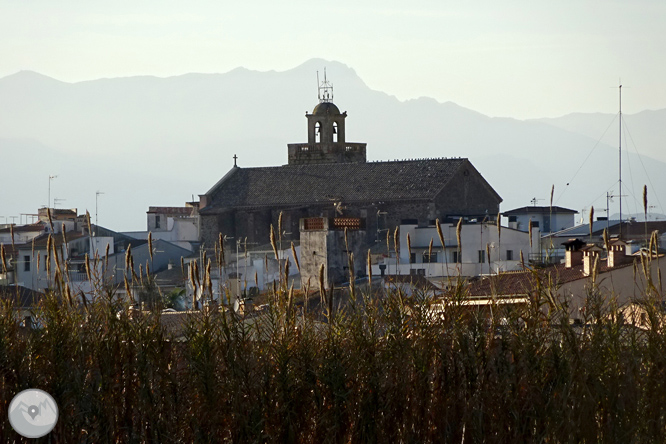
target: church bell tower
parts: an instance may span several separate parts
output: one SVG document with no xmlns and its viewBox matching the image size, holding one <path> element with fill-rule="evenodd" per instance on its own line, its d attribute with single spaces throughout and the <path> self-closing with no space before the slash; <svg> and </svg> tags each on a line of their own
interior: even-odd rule
<svg viewBox="0 0 666 444">
<path fill-rule="evenodd" d="M 304 144 L 288 144 L 289 164 L 344 163 L 366 163 L 366 143 L 348 143 L 345 139 L 345 120 L 347 116 L 347 112 L 340 113 L 339 109 L 333 102 L 333 85 L 327 81 L 324 71 L 324 81 L 318 84 L 318 96 L 319 102 L 314 108 L 311 114 L 305 113 L 308 121 L 308 142 Z"/>
</svg>

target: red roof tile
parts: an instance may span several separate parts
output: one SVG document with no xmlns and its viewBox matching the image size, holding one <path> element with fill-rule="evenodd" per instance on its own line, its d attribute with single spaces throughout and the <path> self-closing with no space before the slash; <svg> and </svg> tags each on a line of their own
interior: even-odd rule
<svg viewBox="0 0 666 444">
<path fill-rule="evenodd" d="M 500 273 L 500 274 L 488 277 L 472 282 L 468 288 L 469 292 L 469 296 L 507 295 L 523 295 L 530 294 L 533 290 L 538 279 L 541 282 L 547 285 L 552 282 L 557 287 L 566 283 L 588 278 L 583 272 L 583 265 L 578 265 L 571 268 L 566 268 L 565 264 L 560 264 L 542 269 Z M 614 269 L 623 268 L 632 265 L 632 261 L 611 268 L 606 265 L 606 261 L 600 261 L 599 270 L 600 275 Z"/>
</svg>

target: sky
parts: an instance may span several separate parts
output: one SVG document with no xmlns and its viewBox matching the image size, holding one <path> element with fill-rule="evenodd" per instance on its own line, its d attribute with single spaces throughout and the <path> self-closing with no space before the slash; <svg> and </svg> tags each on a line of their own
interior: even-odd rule
<svg viewBox="0 0 666 444">
<path fill-rule="evenodd" d="M 282 2 L 258 0 L 235 1 L 204 0 L 176 1 L 170 0 L 112 1 L 87 0 L 33 1 L 0 0 L 0 78 L 27 69 L 67 82 L 140 75 L 166 77 L 193 72 L 224 73 L 240 66 L 259 71 L 286 71 L 314 57 L 339 61 L 353 68 L 370 88 L 391 94 L 402 100 L 426 96 L 442 102 L 451 101 L 484 114 L 522 119 L 559 116 L 574 112 L 616 112 L 618 107 L 617 86 L 623 83 L 623 112 L 630 113 L 666 107 L 666 2 L 649 0 L 621 1 L 562 0 L 557 2 L 508 0 L 466 2 L 445 0 L 399 1 L 386 0 L 313 2 L 301 0 Z"/>
</svg>

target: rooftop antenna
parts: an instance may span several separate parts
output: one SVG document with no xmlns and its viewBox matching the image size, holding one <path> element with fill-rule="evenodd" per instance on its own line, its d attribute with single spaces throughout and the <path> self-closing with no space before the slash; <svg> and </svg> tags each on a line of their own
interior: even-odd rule
<svg viewBox="0 0 666 444">
<path fill-rule="evenodd" d="M 96 198 L 95 217 L 95 236 L 97 236 L 98 232 L 98 199 L 99 195 L 104 194 L 104 193 L 100 191 L 96 191 Z"/>
<path fill-rule="evenodd" d="M 326 68 L 324 68 L 324 80 L 320 84 L 319 78 L 319 74 L 317 70 L 318 97 L 319 103 L 326 102 L 332 102 L 333 98 L 333 86 L 331 82 L 327 81 L 326 72 Z"/>
<path fill-rule="evenodd" d="M 530 201 L 533 205 L 534 206 L 536 207 L 538 202 L 539 201 L 544 200 L 539 198 L 533 197 Z"/>
<path fill-rule="evenodd" d="M 606 195 L 607 203 L 606 209 L 607 221 L 607 230 L 610 230 L 610 224 L 609 226 L 610 221 L 609 202 L 613 202 L 613 198 L 618 197 L 619 197 L 620 201 L 623 196 L 623 195 L 617 195 L 617 196 L 609 192 L 607 192 L 607 197 Z M 620 218 L 620 231 L 621 229 L 621 216 Z M 626 197 L 626 195 L 624 195 L 624 197 Z"/>
<path fill-rule="evenodd" d="M 622 146 L 621 142 L 622 138 L 622 94 L 621 96 L 622 89 L 621 78 L 619 84 L 619 144 L 619 182 L 618 180 L 619 187 L 619 191 L 618 195 L 619 199 L 619 218 L 620 222 L 619 233 L 619 237 L 622 238 L 622 160 L 621 156 L 622 150 Z"/>
<path fill-rule="evenodd" d="M 61 198 L 54 198 L 53 201 L 53 209 L 55 210 L 57 204 L 59 204 L 67 199 Z"/>
<path fill-rule="evenodd" d="M 51 204 L 51 200 L 50 196 L 51 192 L 51 181 L 59 176 L 55 175 L 49 175 L 48 197 L 48 198 L 47 207 L 48 208 L 50 208 Z"/>
</svg>

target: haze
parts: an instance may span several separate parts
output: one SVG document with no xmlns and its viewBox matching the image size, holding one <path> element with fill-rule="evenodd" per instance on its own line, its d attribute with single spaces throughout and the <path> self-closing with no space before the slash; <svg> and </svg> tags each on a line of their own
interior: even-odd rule
<svg viewBox="0 0 666 444">
<path fill-rule="evenodd" d="M 340 61 L 354 68 L 370 88 L 394 95 L 400 100 L 428 96 L 441 102 L 450 101 L 490 116 L 525 118 L 555 117 L 574 112 L 617 112 L 617 93 L 609 88 L 618 86 L 619 80 L 632 89 L 625 93 L 624 108 L 627 113 L 666 107 L 666 67 L 663 55 L 666 49 L 666 3 L 644 0 L 629 3 L 617 1 L 506 2 L 373 1 L 359 2 L 261 1 L 231 2 L 204 1 L 176 2 L 171 1 L 59 2 L 35 0 L 28 2 L 2 1 L 0 20 L 0 78 L 22 70 L 31 70 L 68 82 L 119 76 L 150 75 L 164 77 L 193 72 L 226 72 L 240 66 L 259 71 L 290 69 L 314 57 Z"/>
</svg>

